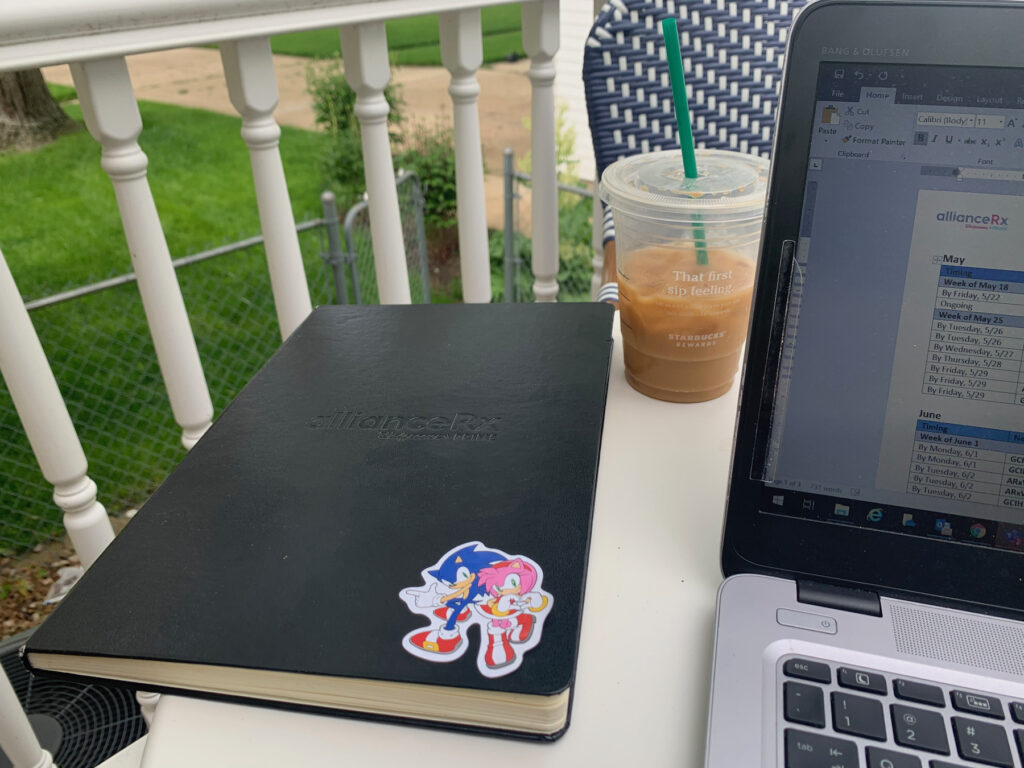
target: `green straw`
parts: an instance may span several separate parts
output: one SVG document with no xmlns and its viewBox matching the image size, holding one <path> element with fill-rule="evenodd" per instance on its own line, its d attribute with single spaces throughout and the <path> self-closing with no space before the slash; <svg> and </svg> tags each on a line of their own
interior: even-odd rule
<svg viewBox="0 0 1024 768">
<path fill-rule="evenodd" d="M 691 179 L 699 177 L 687 98 L 678 30 L 675 17 L 669 16 L 662 20 L 661 25 L 666 47 L 666 55 L 673 94 L 674 108 L 685 176 Z M 698 218 L 695 227 L 695 234 L 698 265 L 708 265 L 708 257 L 704 229 Z"/>
</svg>

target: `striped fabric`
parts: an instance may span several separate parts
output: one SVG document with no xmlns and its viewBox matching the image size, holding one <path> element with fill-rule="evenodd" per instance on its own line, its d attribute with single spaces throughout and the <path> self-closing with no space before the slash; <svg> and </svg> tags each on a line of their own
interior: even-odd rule
<svg viewBox="0 0 1024 768">
<path fill-rule="evenodd" d="M 604 236 L 601 243 L 606 244 L 610 241 L 614 240 L 614 229 L 611 209 L 604 205 L 602 205 L 603 213 L 603 224 L 602 222 Z"/>
<path fill-rule="evenodd" d="M 765 156 L 770 154 L 786 38 L 793 16 L 808 0 L 610 0 L 597 16 L 584 52 L 583 79 L 598 176 L 615 160 L 632 154 L 679 147 L 671 91 L 660 22 L 668 15 L 678 19 L 694 138 L 698 148 L 730 149 Z M 605 217 L 605 242 L 615 237 L 610 216 Z"/>
<path fill-rule="evenodd" d="M 601 286 L 597 294 L 596 299 L 597 302 L 617 303 L 619 299 L 618 288 L 617 283 L 611 282 L 613 283 L 606 283 Z"/>
</svg>

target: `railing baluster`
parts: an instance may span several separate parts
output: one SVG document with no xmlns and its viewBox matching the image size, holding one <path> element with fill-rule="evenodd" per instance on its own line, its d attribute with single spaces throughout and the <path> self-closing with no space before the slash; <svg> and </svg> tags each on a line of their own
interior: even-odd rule
<svg viewBox="0 0 1024 768">
<path fill-rule="evenodd" d="M 482 154 L 478 108 L 479 85 L 475 76 L 483 61 L 480 9 L 447 12 L 440 15 L 440 38 L 442 63 L 451 74 L 449 90 L 453 103 L 460 261 L 464 301 L 486 303 L 491 301 L 491 287 Z"/>
<path fill-rule="evenodd" d="M 249 148 L 255 189 L 275 305 L 282 339 L 287 338 L 312 310 L 312 306 L 279 148 L 280 129 L 273 116 L 279 97 L 269 37 L 220 43 L 220 51 L 231 103 L 243 118 L 241 134 Z"/>
<path fill-rule="evenodd" d="M 538 0 L 522 4 L 522 29 L 524 50 L 531 60 L 529 75 L 532 87 L 531 129 L 532 203 L 531 210 L 533 242 L 532 265 L 535 278 L 534 287 L 535 300 L 539 302 L 552 302 L 557 300 L 558 289 L 557 276 L 559 263 L 558 200 L 556 157 L 554 83 L 556 70 L 553 60 L 559 45 L 559 0 Z"/>
<path fill-rule="evenodd" d="M 136 700 L 139 705 L 141 714 L 148 727 L 152 727 L 156 712 L 156 709 L 162 694 L 151 692 L 141 691 L 137 691 L 135 696 Z"/>
<path fill-rule="evenodd" d="M 115 536 L 105 509 L 96 499 L 97 486 L 87 475 L 87 461 L 67 409 L 28 314 L 6 262 L 0 253 L 0 370 L 43 475 L 54 487 L 54 501 L 64 512 L 63 523 L 83 566 L 88 567 Z"/>
<path fill-rule="evenodd" d="M 383 92 L 390 78 L 390 71 L 384 21 L 341 27 L 340 34 L 346 79 L 358 96 L 354 110 L 360 124 L 374 258 L 380 300 L 382 304 L 410 304 L 411 296 L 387 119 L 390 109 Z"/>
<path fill-rule="evenodd" d="M 13 768 L 51 768 L 53 764 L 52 754 L 42 748 L 6 674 L 0 668 L 0 725 L 0 752 L 6 755 Z"/>
<path fill-rule="evenodd" d="M 182 444 L 191 449 L 212 422 L 213 409 L 195 342 L 146 175 L 148 160 L 136 141 L 143 126 L 124 57 L 71 64 L 71 70 L 87 127 L 102 148 L 102 166 L 112 181 L 145 312 L 174 417 L 182 429 Z"/>
<path fill-rule="evenodd" d="M 0 352 L 0 369 L 43 475 L 54 487 L 54 501 L 64 511 L 63 524 L 83 567 L 88 568 L 115 536 L 106 510 L 98 500 L 96 483 L 87 475 L 87 461 L 69 414 L 34 328 L 6 262 L 0 252 Z M 16 768 L 48 768 L 53 764 L 49 753 L 40 749 L 28 721 L 20 724 L 21 709 L 12 688 L 13 706 L 5 700 L 10 683 L 0 670 L 0 740 L 0 745 Z M 138 692 L 137 697 L 147 723 L 151 722 L 159 694 Z M 10 750 L 6 739 L 12 740 Z"/>
</svg>

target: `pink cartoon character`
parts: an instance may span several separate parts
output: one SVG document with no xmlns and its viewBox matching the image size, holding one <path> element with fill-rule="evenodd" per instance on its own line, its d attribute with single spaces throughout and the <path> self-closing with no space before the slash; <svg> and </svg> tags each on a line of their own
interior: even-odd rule
<svg viewBox="0 0 1024 768">
<path fill-rule="evenodd" d="M 488 597 L 474 606 L 487 619 L 482 627 L 487 639 L 481 646 L 483 664 L 488 670 L 495 671 L 511 665 L 515 668 L 522 662 L 512 644 L 521 646 L 524 652 L 537 643 L 531 643 L 537 621 L 549 608 L 550 596 L 538 588 L 539 575 L 536 567 L 520 557 L 490 565 L 479 572 L 478 582 Z"/>
</svg>

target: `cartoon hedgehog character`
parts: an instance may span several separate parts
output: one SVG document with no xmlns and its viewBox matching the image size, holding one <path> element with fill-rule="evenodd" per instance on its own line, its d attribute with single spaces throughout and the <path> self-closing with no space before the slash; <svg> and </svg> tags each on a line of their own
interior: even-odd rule
<svg viewBox="0 0 1024 768">
<path fill-rule="evenodd" d="M 461 657 L 469 644 L 465 639 L 468 629 L 474 624 L 480 627 L 481 642 L 477 653 L 477 669 L 486 677 L 499 677 L 515 671 L 522 663 L 524 654 L 540 642 L 542 625 L 552 606 L 552 596 L 541 588 L 544 573 L 536 562 L 522 555 L 511 555 L 488 548 L 479 541 L 456 546 L 433 566 L 422 571 L 423 586 L 403 589 L 399 596 L 413 613 L 428 617 L 431 624 L 406 633 L 402 643 L 406 650 L 419 658 L 436 662 L 451 662 Z"/>
<path fill-rule="evenodd" d="M 512 644 L 522 644 L 530 641 L 535 623 L 534 614 L 544 610 L 549 602 L 546 596 L 532 591 L 538 580 L 537 570 L 520 557 L 500 562 L 481 570 L 478 580 L 488 598 L 475 607 L 486 617 L 487 646 L 484 657 L 485 664 L 493 670 L 516 662 L 517 657 Z"/>
<path fill-rule="evenodd" d="M 449 656 L 449 660 L 461 657 L 463 640 L 458 624 L 469 618 L 472 605 L 486 597 L 486 589 L 477 581 L 480 571 L 494 563 L 504 560 L 504 556 L 500 553 L 478 548 L 479 544 L 475 542 L 447 554 L 435 569 L 424 572 L 435 580 L 423 590 L 408 589 L 403 591 L 402 596 L 411 609 L 433 608 L 432 615 L 444 621 L 443 625 L 414 633 L 406 638 L 406 643 L 414 653 L 421 651 L 431 655 Z"/>
</svg>

